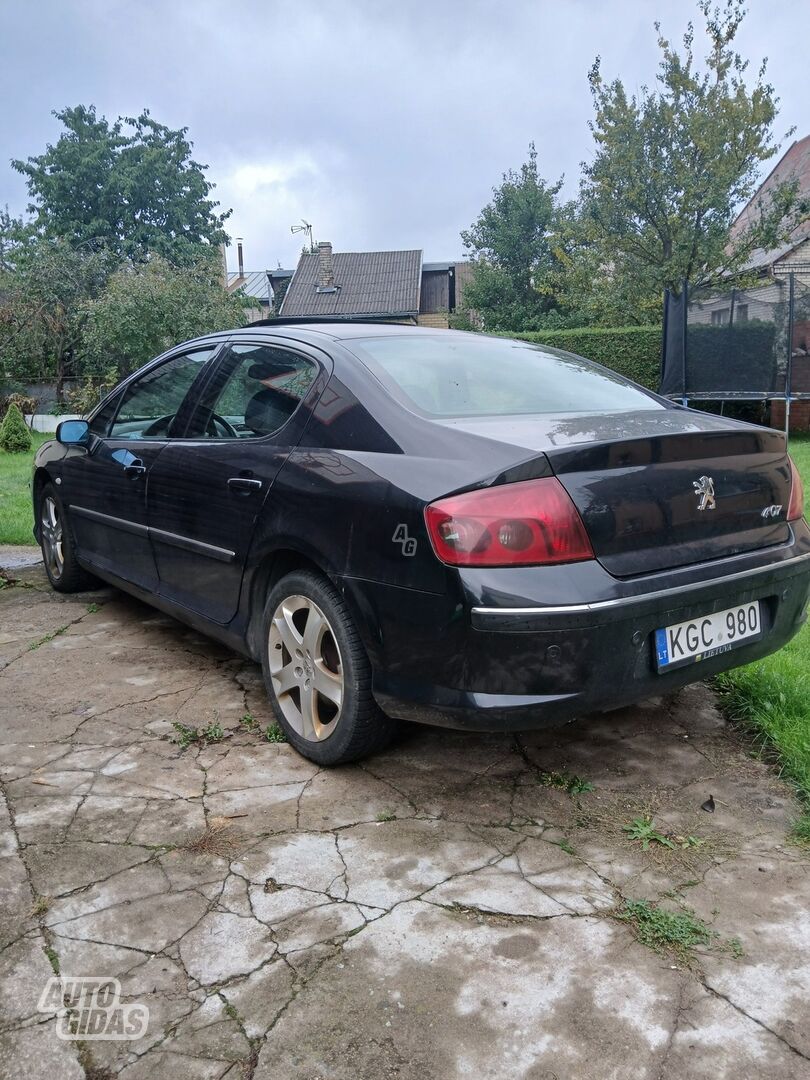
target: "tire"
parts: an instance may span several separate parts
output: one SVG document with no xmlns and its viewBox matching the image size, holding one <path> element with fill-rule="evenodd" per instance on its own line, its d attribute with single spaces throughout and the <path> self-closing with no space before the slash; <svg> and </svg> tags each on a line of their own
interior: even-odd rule
<svg viewBox="0 0 810 1080">
<path fill-rule="evenodd" d="M 264 608 L 262 626 L 262 666 L 267 693 L 278 723 L 290 743 L 305 757 L 321 765 L 336 765 L 360 759 L 380 750 L 390 742 L 399 724 L 380 710 L 371 693 L 371 670 L 369 661 L 344 601 L 330 581 L 311 570 L 288 573 L 270 591 Z"/>
<path fill-rule="evenodd" d="M 53 588 L 59 592 L 70 593 L 88 590 L 98 586 L 98 580 L 78 565 L 75 553 L 75 545 L 66 510 L 53 484 L 47 483 L 42 490 L 37 506 L 39 537 L 46 573 Z"/>
</svg>

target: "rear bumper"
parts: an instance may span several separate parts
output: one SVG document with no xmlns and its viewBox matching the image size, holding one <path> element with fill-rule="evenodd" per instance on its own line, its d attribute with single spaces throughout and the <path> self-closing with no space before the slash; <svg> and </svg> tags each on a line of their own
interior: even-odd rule
<svg viewBox="0 0 810 1080">
<path fill-rule="evenodd" d="M 675 604 L 680 605 L 692 601 L 712 598 L 720 587 L 727 596 L 736 590 L 781 580 L 781 572 L 787 576 L 804 571 L 810 575 L 810 551 L 784 561 L 776 567 L 759 567 L 731 572 L 712 582 L 696 582 L 652 590 L 645 593 L 589 602 L 548 606 L 506 607 L 473 606 L 471 613 L 471 623 L 474 629 L 500 632 L 541 630 L 561 625 L 562 620 L 580 617 L 600 619 L 602 615 L 616 613 L 620 619 L 623 613 L 637 618 L 649 611 L 659 612 Z"/>
<path fill-rule="evenodd" d="M 466 603 L 464 596 L 438 596 L 364 582 L 343 583 L 371 633 L 367 641 L 374 671 L 374 694 L 381 707 L 391 715 L 428 724 L 472 730 L 526 730 L 556 725 L 581 714 L 625 705 L 670 691 L 773 653 L 791 639 L 805 621 L 810 588 L 810 551 L 801 550 L 791 557 L 763 566 L 735 570 L 712 579 L 596 602 L 521 606 Z M 654 630 L 754 600 L 762 601 L 763 636 L 759 640 L 695 664 L 658 675 L 653 657 Z"/>
</svg>

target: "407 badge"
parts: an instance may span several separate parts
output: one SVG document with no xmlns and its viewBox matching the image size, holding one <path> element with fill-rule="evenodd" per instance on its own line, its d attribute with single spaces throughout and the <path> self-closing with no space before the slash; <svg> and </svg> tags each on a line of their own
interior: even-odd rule
<svg viewBox="0 0 810 1080">
<path fill-rule="evenodd" d="M 117 978 L 85 976 L 79 977 L 53 976 L 48 981 L 40 997 L 37 1008 L 41 1012 L 56 1014 L 57 1019 L 56 1032 L 59 1038 L 72 1041 L 103 1040 L 121 1041 L 140 1039 L 147 1031 L 150 1011 L 146 1005 L 138 1002 L 122 1003 L 120 982 Z"/>
</svg>

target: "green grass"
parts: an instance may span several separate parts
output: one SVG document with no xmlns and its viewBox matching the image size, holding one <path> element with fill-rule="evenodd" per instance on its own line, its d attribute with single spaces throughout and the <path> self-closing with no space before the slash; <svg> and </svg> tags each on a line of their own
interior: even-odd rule
<svg viewBox="0 0 810 1080">
<path fill-rule="evenodd" d="M 267 725 L 264 733 L 266 741 L 273 743 L 286 743 L 288 740 L 286 735 L 277 722 L 274 721 Z"/>
<path fill-rule="evenodd" d="M 631 924 L 639 941 L 656 952 L 671 951 L 682 961 L 688 963 L 692 958 L 692 951 L 697 947 L 718 948 L 739 958 L 742 954 L 742 947 L 736 937 L 723 942 L 717 933 L 703 922 L 692 910 L 684 906 L 681 911 L 673 912 L 648 901 L 627 899 L 624 903 L 624 908 L 616 914 L 616 918 Z"/>
<path fill-rule="evenodd" d="M 571 796 L 587 793 L 594 790 L 594 784 L 576 775 L 571 775 L 564 771 L 544 771 L 540 777 L 540 781 L 546 786 L 554 787 L 568 792 Z"/>
<path fill-rule="evenodd" d="M 217 718 L 210 722 L 206 728 L 201 729 L 195 726 L 189 726 L 177 721 L 171 723 L 177 734 L 172 740 L 180 745 L 180 749 L 186 749 L 193 744 L 206 746 L 220 742 L 225 738 L 225 732 Z"/>
<path fill-rule="evenodd" d="M 784 775 L 795 784 L 805 806 L 804 814 L 794 826 L 794 838 L 810 844 L 810 625 L 805 625 L 797 636 L 778 653 L 745 667 L 733 670 L 719 677 L 716 682 L 723 695 L 726 711 L 750 733 L 757 748 L 767 757 L 775 756 Z M 790 442 L 790 452 L 802 475 L 806 497 L 810 495 L 810 436 L 792 436 Z"/>
<path fill-rule="evenodd" d="M 33 534 L 33 513 L 29 485 L 30 481 L 32 460 L 36 450 L 53 435 L 32 432 L 33 448 L 30 453 L 10 454 L 0 450 L 0 544 L 35 545 Z"/>
<path fill-rule="evenodd" d="M 705 841 L 693 835 L 669 835 L 658 830 L 653 819 L 648 814 L 634 818 L 632 822 L 623 826 L 623 830 L 631 841 L 640 841 L 642 850 L 647 851 L 652 843 L 654 843 L 671 850 L 682 849 L 693 849 L 703 846 Z"/>
</svg>

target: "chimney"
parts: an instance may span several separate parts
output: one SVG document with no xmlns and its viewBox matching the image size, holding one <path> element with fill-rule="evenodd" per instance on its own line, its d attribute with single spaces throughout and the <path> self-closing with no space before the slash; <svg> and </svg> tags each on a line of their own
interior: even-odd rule
<svg viewBox="0 0 810 1080">
<path fill-rule="evenodd" d="M 242 238 L 237 238 L 237 246 L 238 268 L 239 278 L 244 277 L 243 247 L 243 242 Z"/>
<path fill-rule="evenodd" d="M 318 247 L 318 289 L 332 290 L 335 288 L 335 284 L 332 255 L 332 246 L 331 242 L 319 242 Z"/>
</svg>

